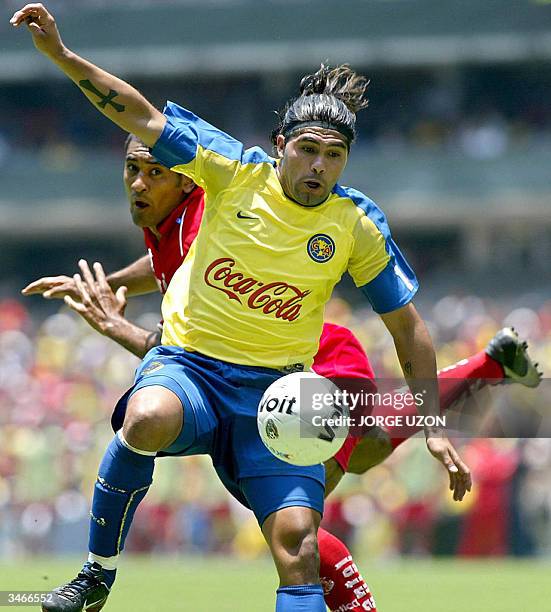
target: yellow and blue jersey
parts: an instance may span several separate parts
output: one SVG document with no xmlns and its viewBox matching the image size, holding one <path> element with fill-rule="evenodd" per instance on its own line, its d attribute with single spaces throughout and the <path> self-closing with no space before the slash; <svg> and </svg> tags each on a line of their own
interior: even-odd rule
<svg viewBox="0 0 551 612">
<path fill-rule="evenodd" d="M 378 313 L 390 312 L 408 303 L 419 287 L 415 276 L 394 242 L 384 215 L 372 201 L 359 191 L 336 185 L 326 201 L 315 207 L 304 207 L 285 196 L 276 173 L 276 161 L 258 147 L 246 150 L 241 143 L 178 105 L 168 102 L 164 112 L 168 122 L 153 150 L 155 157 L 173 170 L 189 176 L 205 190 L 205 209 L 200 229 L 187 257 L 172 279 L 162 305 L 164 323 L 162 343 L 237 364 L 281 368 L 298 363 L 311 366 L 322 328 L 324 308 L 336 284 L 347 270 Z"/>
</svg>

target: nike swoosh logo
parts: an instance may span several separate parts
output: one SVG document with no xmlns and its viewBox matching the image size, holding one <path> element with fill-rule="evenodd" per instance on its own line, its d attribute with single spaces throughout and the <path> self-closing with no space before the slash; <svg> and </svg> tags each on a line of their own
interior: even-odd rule
<svg viewBox="0 0 551 612">
<path fill-rule="evenodd" d="M 258 219 L 258 217 L 256 216 L 250 216 L 245 214 L 241 211 L 238 211 L 237 214 L 237 218 L 242 219 Z"/>
<path fill-rule="evenodd" d="M 96 606 L 100 606 L 103 607 L 104 602 L 107 600 L 108 596 L 105 596 L 99 600 L 91 602 L 86 602 L 85 607 L 85 611 L 99 610 L 100 608 Z M 106 583 L 101 583 L 104 584 Z"/>
</svg>

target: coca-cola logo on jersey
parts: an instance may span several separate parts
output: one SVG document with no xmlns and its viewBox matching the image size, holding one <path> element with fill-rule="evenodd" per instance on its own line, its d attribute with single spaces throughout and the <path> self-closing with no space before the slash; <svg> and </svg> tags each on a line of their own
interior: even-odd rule
<svg viewBox="0 0 551 612">
<path fill-rule="evenodd" d="M 265 314 L 289 321 L 294 321 L 299 317 L 303 299 L 309 294 L 310 290 L 301 290 L 297 287 L 283 281 L 277 281 L 266 284 L 251 277 L 247 276 L 235 269 L 236 261 L 230 258 L 220 258 L 213 261 L 205 270 L 204 279 L 207 285 L 226 294 L 230 300 L 235 300 L 254 310 L 260 310 Z"/>
</svg>

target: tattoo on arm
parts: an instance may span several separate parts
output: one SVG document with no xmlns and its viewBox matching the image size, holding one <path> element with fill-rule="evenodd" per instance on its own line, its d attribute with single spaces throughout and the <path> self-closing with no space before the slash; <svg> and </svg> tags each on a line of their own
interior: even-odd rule
<svg viewBox="0 0 551 612">
<path fill-rule="evenodd" d="M 405 374 L 409 376 L 413 376 L 413 367 L 411 362 L 410 361 L 406 361 L 404 365 L 404 370 Z"/>
<path fill-rule="evenodd" d="M 113 101 L 119 95 L 117 91 L 111 89 L 107 95 L 105 95 L 100 91 L 97 88 L 90 80 L 81 80 L 79 83 L 80 87 L 89 91 L 95 95 L 98 96 L 99 100 L 97 104 L 99 108 L 105 109 L 107 105 L 111 105 L 116 111 L 120 113 L 125 111 L 125 106 Z"/>
</svg>

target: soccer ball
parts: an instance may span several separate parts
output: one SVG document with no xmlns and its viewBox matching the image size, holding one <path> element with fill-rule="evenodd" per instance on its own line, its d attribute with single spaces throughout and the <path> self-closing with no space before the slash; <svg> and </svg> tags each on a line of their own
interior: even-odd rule
<svg viewBox="0 0 551 612">
<path fill-rule="evenodd" d="M 257 421 L 260 437 L 270 452 L 283 461 L 296 465 L 305 466 L 318 464 L 332 457 L 341 447 L 348 434 L 349 411 L 347 406 L 342 403 L 337 386 L 329 380 L 312 372 L 298 372 L 281 377 L 267 388 L 259 403 Z"/>
</svg>

